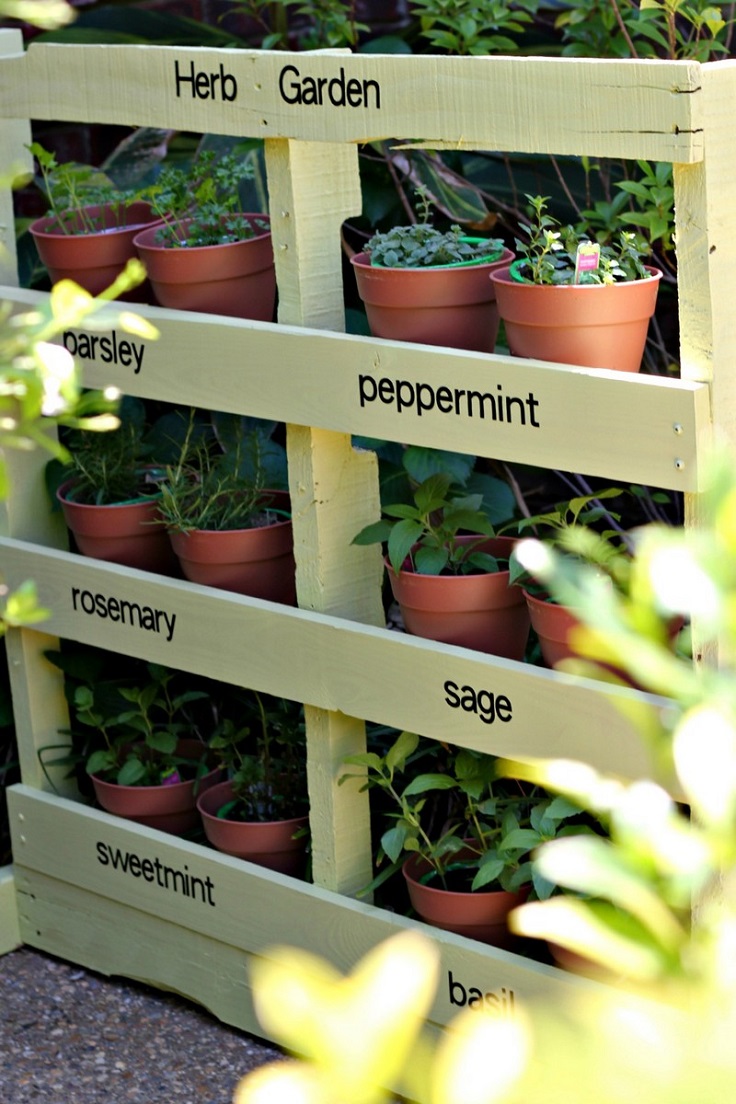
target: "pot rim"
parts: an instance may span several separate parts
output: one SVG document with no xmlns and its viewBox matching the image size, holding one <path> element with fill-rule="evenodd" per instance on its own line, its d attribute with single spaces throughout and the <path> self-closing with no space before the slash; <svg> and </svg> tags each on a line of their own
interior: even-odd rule
<svg viewBox="0 0 736 1104">
<path fill-rule="evenodd" d="M 243 216 L 250 219 L 261 219 L 268 222 L 268 228 L 247 238 L 211 245 L 189 246 L 176 246 L 158 243 L 154 240 L 154 236 L 162 226 L 166 225 L 166 219 L 159 219 L 156 224 L 147 226 L 138 233 L 133 240 L 134 248 L 166 253 L 171 253 L 177 250 L 186 250 L 186 252 L 220 250 L 227 247 L 240 247 L 272 237 L 270 225 L 270 217 L 267 213 L 253 212 L 242 212 Z M 190 218 L 180 220 L 181 225 L 185 226 L 195 220 Z"/>
</svg>

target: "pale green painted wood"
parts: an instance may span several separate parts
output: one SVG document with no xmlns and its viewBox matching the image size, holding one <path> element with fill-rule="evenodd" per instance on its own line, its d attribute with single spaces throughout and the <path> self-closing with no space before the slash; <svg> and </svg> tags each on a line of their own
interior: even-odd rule
<svg viewBox="0 0 736 1104">
<path fill-rule="evenodd" d="M 699 459 L 710 436 L 709 387 L 701 382 L 569 367 L 502 356 L 440 349 L 281 324 L 269 324 L 141 307 L 138 312 L 154 320 L 161 334 L 157 342 L 135 342 L 144 348 L 139 372 L 130 349 L 125 349 L 126 364 L 108 362 L 119 353 L 120 331 L 114 345 L 90 347 L 90 334 L 68 330 L 67 348 L 82 351 L 84 378 L 92 387 L 113 384 L 128 394 L 165 400 L 175 394 L 180 402 L 202 405 L 202 366 L 210 363 L 216 349 L 217 373 L 208 373 L 206 399 L 210 407 L 375 438 L 444 448 L 479 455 L 677 490 L 697 491 L 701 477 Z M 458 391 L 459 414 L 432 409 L 417 410 L 416 393 L 426 407 L 440 387 Z M 518 401 L 511 404 L 513 421 L 494 421 L 491 398 L 500 394 L 523 401 L 525 422 L 520 421 Z M 380 397 L 381 380 L 404 383 L 401 404 Z M 8 289 L 7 298 L 24 306 L 39 301 L 40 293 Z M 357 552 L 341 545 L 334 552 L 349 557 Z M 532 424 L 528 396 L 538 404 L 532 411 L 538 426 Z"/>
<path fill-rule="evenodd" d="M 10 119 L 3 127 L 3 140 L 0 146 L 0 284 L 15 286 L 18 282 L 17 273 L 17 257 L 13 202 L 10 184 L 16 177 L 21 178 L 32 170 L 32 159 L 25 147 L 31 140 L 31 130 L 28 118 Z M 7 30 L 0 33 L 0 59 L 19 54 L 24 49 L 21 30 Z"/>
<path fill-rule="evenodd" d="M 442 1025 L 458 1011 L 449 998 L 449 977 L 487 993 L 513 990 L 518 1002 L 537 995 L 599 989 L 598 984 L 509 951 L 483 945 L 308 884 L 266 870 L 82 806 L 19 786 L 9 791 L 14 826 L 24 817 L 14 834 L 21 929 L 25 942 L 49 950 L 60 945 L 76 960 L 88 941 L 97 946 L 95 958 L 104 972 L 117 972 L 116 958 L 121 948 L 100 946 L 104 931 L 108 941 L 118 940 L 125 954 L 135 953 L 135 965 L 128 964 L 122 973 L 176 990 L 213 1007 L 212 988 L 197 957 L 202 952 L 217 970 L 218 985 L 235 986 L 235 999 L 227 998 L 228 1009 L 245 998 L 242 953 L 266 955 L 274 945 L 296 945 L 327 958 L 341 971 L 348 971 L 369 949 L 396 931 L 415 928 L 433 937 L 441 952 L 441 983 L 429 1018 Z M 153 882 L 121 870 L 120 863 L 134 855 L 149 862 Z M 184 896 L 184 873 L 208 883 L 208 900 Z M 117 870 L 109 859 L 120 854 Z M 101 853 L 108 858 L 107 866 L 98 861 Z M 48 846 L 51 832 L 56 846 Z"/>
<path fill-rule="evenodd" d="M 349 435 L 312 428 L 300 418 L 287 420 L 287 451 L 295 556 L 298 606 L 379 625 L 383 618 L 380 590 L 380 566 L 372 549 L 350 549 L 346 528 L 356 519 L 362 526 L 380 515 L 377 460 L 374 455 L 361 455 L 352 449 Z M 357 149 L 346 144 L 266 141 L 269 202 L 275 218 L 274 252 L 279 293 L 278 321 L 339 331 L 344 329 L 340 234 L 344 219 L 361 211 Z M 338 786 L 339 764 L 346 755 L 366 751 L 365 722 L 336 713 L 307 708 L 305 714 L 312 850 L 312 873 L 315 884 L 350 894 L 371 878 L 370 812 L 368 793 L 348 792 Z"/>
<path fill-rule="evenodd" d="M 586 59 L 384 56 L 323 51 L 314 54 L 173 47 L 34 45 L 25 56 L 7 64 L 0 75 L 0 104 L 5 112 L 32 117 L 170 127 L 183 130 L 314 141 L 353 142 L 406 137 L 450 143 L 455 147 L 565 154 L 583 154 L 691 162 L 703 156 L 703 112 L 699 64 L 692 62 L 626 61 Z M 279 75 L 289 66 L 314 82 L 344 79 L 360 81 L 362 105 L 289 104 L 279 90 Z M 205 98 L 192 94 L 192 84 L 176 86 L 176 64 L 180 75 L 203 72 L 217 75 Z M 223 100 L 223 73 L 237 84 L 234 99 Z M 362 95 L 364 80 L 376 83 Z"/>
<path fill-rule="evenodd" d="M 299 610 L 56 551 L 5 539 L 0 540 L 0 558 L 10 582 L 29 572 L 36 579 L 42 602 L 54 611 L 47 627 L 57 635 L 90 644 L 291 698 L 324 709 L 416 731 L 452 743 L 508 756 L 539 757 L 551 755 L 585 759 L 604 769 L 635 777 L 652 772 L 649 751 L 635 724 L 651 710 L 667 709 L 667 701 L 624 688 L 571 676 L 305 610 Z M 512 706 L 511 722 L 486 724 L 474 713 L 448 707 L 443 683 L 447 680 L 507 696 Z M 95 604 L 83 594 L 103 596 L 161 611 L 158 633 L 82 612 Z"/>
<path fill-rule="evenodd" d="M 20 946 L 22 942 L 18 914 L 18 906 L 13 866 L 0 867 L 0 955 L 6 954 Z"/>
</svg>

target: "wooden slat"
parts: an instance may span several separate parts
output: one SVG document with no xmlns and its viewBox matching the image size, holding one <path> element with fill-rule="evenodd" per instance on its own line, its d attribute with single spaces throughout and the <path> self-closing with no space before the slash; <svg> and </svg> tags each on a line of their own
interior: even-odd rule
<svg viewBox="0 0 736 1104">
<path fill-rule="evenodd" d="M 328 51 L 313 54 L 172 47 L 36 45 L 0 70 L 0 103 L 5 114 L 106 123 L 161 126 L 192 131 L 317 141 L 364 141 L 382 138 L 434 139 L 458 147 L 559 154 L 582 154 L 688 162 L 702 158 L 702 117 L 700 66 L 694 62 L 624 61 L 589 59 L 353 55 Z M 352 99 L 352 106 L 330 103 L 330 90 L 334 99 Z"/>
<path fill-rule="evenodd" d="M 0 543 L 0 564 L 10 584 L 29 573 L 38 583 L 40 598 L 54 613 L 45 628 L 56 635 L 195 672 L 233 684 L 252 687 L 335 712 L 416 731 L 427 736 L 497 754 L 524 757 L 560 756 L 587 760 L 602 769 L 634 777 L 651 774 L 653 763 L 636 725 L 638 705 L 646 718 L 649 708 L 666 708 L 666 702 L 620 687 L 574 677 L 316 613 L 288 608 L 138 571 L 4 539 Z M 447 703 L 446 680 L 509 698 L 512 720 L 485 723 L 479 713 Z M 96 594 L 160 611 L 159 633 L 83 612 L 82 605 L 92 610 Z"/>
<path fill-rule="evenodd" d="M 0 867 L 0 955 L 4 955 L 20 946 L 22 941 L 19 923 L 15 876 L 12 866 Z"/>
<path fill-rule="evenodd" d="M 236 1001 L 248 998 L 245 971 L 248 954 L 266 955 L 273 945 L 296 945 L 326 958 L 345 972 L 374 945 L 401 929 L 418 928 L 434 938 L 441 952 L 441 981 L 430 1016 L 432 1023 L 445 1024 L 459 1009 L 450 999 L 449 977 L 485 992 L 513 991 L 517 1003 L 535 996 L 598 989 L 597 984 L 506 950 L 485 946 L 303 882 L 299 882 L 208 849 L 18 785 L 9 791 L 17 864 L 17 884 L 23 941 L 76 959 L 90 941 L 94 948 L 92 968 L 125 973 L 172 989 L 214 1007 L 217 1014 L 252 1029 L 246 1002 L 244 1023 Z M 150 864 L 147 877 L 121 868 L 134 855 Z M 215 995 L 212 979 L 206 977 L 209 964 L 226 993 Z M 115 932 L 116 949 L 104 946 L 103 933 Z"/>
<path fill-rule="evenodd" d="M 142 341 L 116 332 L 114 348 L 82 330 L 68 331 L 64 343 L 79 356 L 87 385 L 101 387 L 115 383 L 124 393 L 237 412 L 314 427 L 451 450 L 676 490 L 697 491 L 701 478 L 699 458 L 710 435 L 710 408 L 707 384 L 646 375 L 587 369 L 333 333 L 294 326 L 266 324 L 143 307 L 138 312 L 154 321 L 161 335 L 157 341 Z M 37 302 L 41 293 L 4 289 L 0 294 L 21 306 Z M 201 383 L 205 365 L 207 389 Z"/>
</svg>

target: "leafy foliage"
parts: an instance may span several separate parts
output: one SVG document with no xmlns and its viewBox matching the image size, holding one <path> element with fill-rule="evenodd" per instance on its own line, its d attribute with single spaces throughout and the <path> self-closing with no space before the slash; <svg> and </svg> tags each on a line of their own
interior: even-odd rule
<svg viewBox="0 0 736 1104">
<path fill-rule="evenodd" d="M 115 226 L 126 226 L 126 214 L 129 207 L 139 196 L 135 189 L 118 189 L 100 169 L 68 162 L 58 163 L 55 154 L 47 150 L 37 141 L 27 147 L 35 157 L 41 170 L 44 191 L 49 203 L 51 212 L 60 231 L 68 235 L 96 233 L 106 229 L 109 225 L 104 211 L 94 212 L 91 208 L 104 205 L 109 206 Z"/>
<path fill-rule="evenodd" d="M 234 800 L 221 807 L 217 815 L 227 819 L 249 821 L 266 821 L 292 818 L 306 812 L 308 808 L 306 773 L 306 742 L 303 707 L 286 699 L 274 698 L 253 691 L 242 694 L 237 724 L 230 715 L 220 722 L 209 741 L 209 747 L 228 770 L 228 775 L 233 785 Z"/>
<path fill-rule="evenodd" d="M 591 244 L 589 238 L 581 238 L 572 226 L 561 227 L 559 222 L 547 212 L 547 196 L 527 196 L 531 214 L 529 223 L 520 225 L 525 238 L 516 240 L 519 274 L 529 282 L 542 285 L 605 284 L 650 278 L 651 274 L 644 266 L 643 253 L 634 234 L 623 231 L 619 232 L 618 245 L 601 245 L 598 266 L 595 270 L 577 272 L 576 256 L 579 246 Z"/>
<path fill-rule="evenodd" d="M 157 232 L 156 241 L 163 245 L 180 248 L 216 245 L 248 239 L 268 231 L 269 225 L 267 218 L 254 217 L 243 211 L 239 191 L 240 182 L 253 179 L 255 169 L 250 154 L 242 156 L 233 151 L 218 158 L 214 150 L 200 149 L 187 169 L 173 164 L 163 168 L 156 184 L 143 191 L 142 196 L 150 202 L 156 214 L 166 224 Z"/>
<path fill-rule="evenodd" d="M 535 894 L 542 899 L 551 895 L 553 885 L 535 876 L 527 856 L 544 841 L 572 832 L 589 831 L 587 826 L 563 824 L 581 811 L 569 801 L 550 799 L 539 789 L 526 790 L 503 783 L 497 774 L 495 758 L 467 749 L 439 748 L 409 732 L 402 732 L 383 755 L 373 751 L 345 758 L 345 763 L 368 771 L 364 788 L 380 788 L 399 811 L 387 814 L 393 825 L 383 833 L 375 864 L 380 867 L 386 858 L 390 864 L 361 892 L 368 893 L 390 878 L 401 866 L 407 854 L 417 854 L 428 862 L 432 877 L 444 888 L 448 888 L 448 876 L 465 875 L 468 891 L 499 887 L 514 891 L 533 882 Z M 428 771 L 418 770 L 417 763 L 425 757 L 432 763 Z M 340 778 L 340 783 L 357 776 L 347 773 Z"/>
</svg>

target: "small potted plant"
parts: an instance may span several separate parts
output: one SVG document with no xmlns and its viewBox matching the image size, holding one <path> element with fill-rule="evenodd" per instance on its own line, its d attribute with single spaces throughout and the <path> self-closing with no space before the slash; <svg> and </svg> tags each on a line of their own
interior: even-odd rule
<svg viewBox="0 0 736 1104">
<path fill-rule="evenodd" d="M 439 471 L 428 476 L 413 488 L 412 500 L 382 506 L 382 519 L 363 528 L 352 541 L 359 545 L 385 543 L 385 561 L 394 598 L 399 605 L 405 629 L 412 634 L 518 660 L 523 659 L 529 630 L 529 619 L 522 593 L 510 584 L 508 561 L 515 538 L 498 536 L 483 506 L 483 493 L 469 494 L 451 471 Z"/>
<path fill-rule="evenodd" d="M 611 487 L 559 503 L 546 512 L 520 519 L 516 524 L 521 538 L 527 533 L 551 544 L 579 562 L 585 562 L 610 578 L 615 585 L 624 585 L 630 559 L 630 540 L 619 525 L 620 515 L 609 510 L 603 504 L 605 500 L 619 497 L 625 493 L 623 489 Z M 575 610 L 554 601 L 544 586 L 539 584 L 513 551 L 510 560 L 511 583 L 521 587 L 529 612 L 532 627 L 537 636 L 543 660 L 547 666 L 554 667 L 563 660 L 578 657 L 573 641 L 574 633 L 580 622 Z"/>
<path fill-rule="evenodd" d="M 147 193 L 160 224 L 140 232 L 134 239 L 135 248 L 146 267 L 158 303 L 165 307 L 267 321 L 273 321 L 276 290 L 273 251 L 269 215 L 242 211 L 239 197 L 239 184 L 252 176 L 252 161 L 233 152 L 218 158 L 212 150 L 201 150 L 187 170 L 174 166 L 165 166 L 156 184 Z"/>
<path fill-rule="evenodd" d="M 654 311 L 662 271 L 646 264 L 634 233 L 622 231 L 615 243 L 601 246 L 578 235 L 572 227 L 563 227 L 547 212 L 547 196 L 528 196 L 531 212 L 529 225 L 522 226 L 529 240 L 516 242 L 517 261 L 494 272 L 491 276 L 510 351 L 517 356 L 590 367 L 639 372 L 649 324 Z"/>
<path fill-rule="evenodd" d="M 68 445 L 71 461 L 55 493 L 78 550 L 83 555 L 164 574 L 176 573 L 177 563 L 166 534 L 160 526 L 161 483 L 166 470 L 151 460 L 145 445 L 142 410 L 136 403 L 125 400 L 121 412 L 121 424 L 117 429 L 102 433 L 86 430 L 76 431 L 69 436 Z"/>
<path fill-rule="evenodd" d="M 146 678 L 136 681 L 127 679 L 112 683 L 81 683 L 74 691 L 73 701 L 74 719 L 78 725 L 96 730 L 95 745 L 86 758 L 86 772 L 90 776 L 98 803 L 109 813 L 173 834 L 183 834 L 196 827 L 199 821 L 196 805 L 196 796 L 222 777 L 222 772 L 214 766 L 214 756 L 198 734 L 188 708 L 192 703 L 207 698 L 207 691 L 191 689 L 191 679 L 157 664 L 146 664 Z"/>
<path fill-rule="evenodd" d="M 581 811 L 567 800 L 553 799 L 536 787 L 525 789 L 521 783 L 497 776 L 497 760 L 492 756 L 422 740 L 415 734 L 403 731 L 383 754 L 373 751 L 346 758 L 345 763 L 368 771 L 365 786 L 382 790 L 395 810 L 387 814 L 392 825 L 383 833 L 375 862 L 380 871 L 363 893 L 375 890 L 401 869 L 413 908 L 427 923 L 485 942 L 503 946 L 510 942 L 506 922 L 508 913 L 530 894 L 544 900 L 555 888 L 534 872 L 529 854 L 544 841 L 566 834 L 588 830 L 569 821 Z M 357 776 L 347 772 L 340 782 Z"/>
<path fill-rule="evenodd" d="M 306 749 L 303 707 L 285 699 L 273 699 L 253 691 L 239 710 L 238 724 L 227 716 L 221 721 L 209 742 L 209 747 L 227 771 L 227 778 L 202 793 L 197 804 L 207 839 L 218 850 L 283 873 L 297 876 L 304 873 L 308 835 L 308 795 L 306 777 Z"/>
<path fill-rule="evenodd" d="M 474 238 L 465 236 L 458 224 L 443 233 L 429 222 L 429 202 L 425 189 L 419 189 L 419 221 L 413 225 L 395 227 L 387 232 L 374 234 L 363 251 L 351 257 L 359 294 L 365 305 L 371 333 L 378 337 L 493 353 L 498 330 L 498 316 L 490 273 L 509 264 L 514 256 L 499 239 Z"/>
<path fill-rule="evenodd" d="M 177 462 L 167 468 L 161 487 L 160 515 L 185 578 L 191 581 L 285 604 L 295 603 L 295 568 L 289 492 L 269 486 L 270 477 L 285 470 L 285 451 L 270 439 L 262 423 L 223 415 L 216 418 L 217 436 L 205 438 L 197 434 L 193 411 Z"/>
<path fill-rule="evenodd" d="M 117 189 L 101 170 L 69 162 L 59 164 L 55 156 L 37 142 L 28 147 L 40 166 L 45 193 L 50 206 L 50 213 L 34 221 L 29 228 L 42 262 L 47 269 L 52 283 L 69 277 L 92 295 L 99 295 L 118 277 L 129 261 L 138 255 L 132 241 L 139 231 L 158 219 L 150 204 L 132 190 Z M 122 297 L 144 302 L 151 290 L 145 284 Z"/>
</svg>

